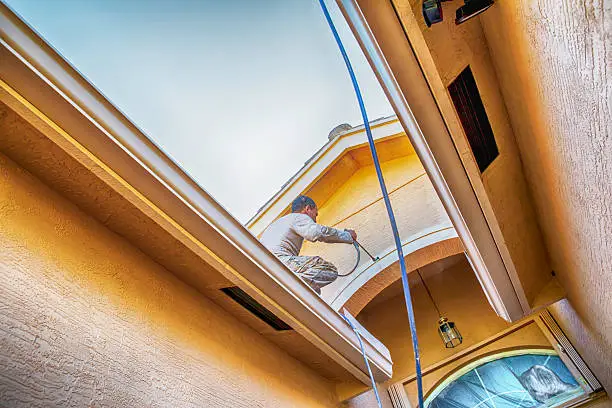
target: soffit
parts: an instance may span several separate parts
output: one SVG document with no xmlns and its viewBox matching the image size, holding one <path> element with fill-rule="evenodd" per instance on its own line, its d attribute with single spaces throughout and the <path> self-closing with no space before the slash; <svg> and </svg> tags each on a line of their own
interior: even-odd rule
<svg viewBox="0 0 612 408">
<path fill-rule="evenodd" d="M 165 266 L 179 277 L 205 294 L 222 286 L 237 285 L 288 324 L 315 350 L 312 361 L 304 361 L 314 367 L 328 366 L 326 358 L 333 360 L 341 373 L 366 383 L 368 378 L 357 338 L 347 323 L 298 278 L 292 274 L 248 232 L 80 75 L 4 6 L 0 5 L 0 99 L 9 109 L 4 108 L 3 133 L 7 133 L 1 148 L 6 154 L 84 210 Z M 364 341 L 376 378 L 383 381 L 390 376 L 392 363 L 374 345 Z M 277 342 L 291 354 L 292 349 L 302 347 L 288 336 L 287 343 Z M 264 330 L 257 330 L 267 337 L 272 337 Z M 18 138 L 22 131 L 27 137 Z M 336 374 L 320 372 L 331 377 Z"/>
<path fill-rule="evenodd" d="M 201 291 L 209 287 L 223 287 L 232 285 L 221 274 L 144 213 L 141 208 L 130 202 L 100 178 L 103 174 L 95 174 L 63 150 L 3 103 L 0 103 L 0 151 L 108 228 L 126 239 L 158 263 L 190 285 Z"/>
<path fill-rule="evenodd" d="M 219 288 L 234 286 L 232 282 L 179 241 L 135 206 L 62 150 L 4 104 L 0 102 L 0 151 L 102 224 L 128 241 L 173 274 L 215 302 L 241 322 L 247 325 L 329 380 L 345 382 L 355 381 L 354 377 L 343 367 L 295 331 L 277 331 L 225 295 Z"/>
</svg>

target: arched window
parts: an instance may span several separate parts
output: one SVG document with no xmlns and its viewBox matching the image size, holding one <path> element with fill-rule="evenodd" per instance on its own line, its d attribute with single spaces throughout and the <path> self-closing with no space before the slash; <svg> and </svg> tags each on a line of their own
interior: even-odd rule
<svg viewBox="0 0 612 408">
<path fill-rule="evenodd" d="M 578 383 L 559 356 L 553 350 L 515 350 L 489 356 L 467 365 L 444 380 L 428 397 L 425 402 L 426 408 L 513 408 L 558 407 L 569 401 L 581 398 L 585 395 L 585 391 Z"/>
</svg>

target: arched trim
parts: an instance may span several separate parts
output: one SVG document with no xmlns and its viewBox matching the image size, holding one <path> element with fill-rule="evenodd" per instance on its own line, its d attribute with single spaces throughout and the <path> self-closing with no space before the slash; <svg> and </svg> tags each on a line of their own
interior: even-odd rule
<svg viewBox="0 0 612 408">
<path fill-rule="evenodd" d="M 371 300 L 383 290 L 401 277 L 398 267 L 398 258 L 394 251 L 376 263 L 371 264 L 361 271 L 349 282 L 338 291 L 334 295 L 330 302 L 331 306 L 337 310 L 347 309 L 354 315 L 358 314 Z M 463 253 L 464 250 L 460 240 L 452 228 L 440 230 L 405 245 L 404 247 L 407 270 L 412 271 L 416 269 L 456 254 Z"/>
<path fill-rule="evenodd" d="M 504 350 L 478 358 L 455 369 L 434 386 L 427 396 L 425 402 L 425 407 L 435 407 L 434 401 L 446 391 L 450 386 L 457 387 L 459 392 L 451 397 L 454 399 L 461 398 L 461 392 L 464 388 L 471 388 L 465 392 L 471 400 L 482 389 L 481 401 L 473 407 L 489 406 L 485 403 L 498 398 L 507 399 L 514 394 L 519 405 L 533 401 L 540 403 L 536 398 L 546 399 L 546 403 L 552 407 L 561 406 L 568 401 L 584 397 L 585 391 L 553 349 L 539 348 L 521 348 Z M 476 381 L 466 380 L 466 387 L 460 382 L 474 372 Z M 507 383 L 508 389 L 504 391 L 499 387 L 505 383 L 502 373 L 508 376 Z M 548 374 L 555 378 L 547 378 L 549 384 L 542 383 L 541 374 Z M 504 366 L 492 366 L 488 363 L 504 360 Z M 526 366 L 519 360 L 522 355 L 532 366 Z M 550 379 L 557 383 L 555 388 L 550 385 Z M 539 357 L 541 362 L 535 361 Z"/>
</svg>

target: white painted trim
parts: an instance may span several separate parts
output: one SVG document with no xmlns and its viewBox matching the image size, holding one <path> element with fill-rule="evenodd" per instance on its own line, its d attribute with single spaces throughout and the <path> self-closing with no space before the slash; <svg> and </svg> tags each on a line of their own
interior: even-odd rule
<svg viewBox="0 0 612 408">
<path fill-rule="evenodd" d="M 479 203 L 457 152 L 416 58 L 398 22 L 397 27 L 381 23 L 380 29 L 384 31 L 386 44 L 398 47 L 403 43 L 401 63 L 404 75 L 403 82 L 409 88 L 411 100 L 417 101 L 421 110 L 427 105 L 427 117 L 421 117 L 417 120 L 388 62 L 356 0 L 336 0 L 347 21 L 381 83 L 425 169 L 466 249 L 466 254 L 493 308 L 499 316 L 508 321 L 517 321 L 530 311 L 521 287 L 515 287 L 501 256 Z M 384 17 L 398 21 L 389 2 L 378 2 L 370 18 L 375 21 Z"/>
<path fill-rule="evenodd" d="M 46 131 L 53 133 L 49 140 L 63 140 L 58 146 L 79 161 L 84 155 L 91 159 L 86 168 L 96 165 L 96 170 L 105 172 L 104 181 L 121 195 L 152 210 L 146 214 L 180 241 L 195 242 L 210 257 L 204 261 L 218 260 L 212 266 L 289 324 L 301 335 L 366 385 L 369 381 L 357 338 L 346 321 L 279 261 L 243 226 L 222 207 L 96 89 L 6 6 L 0 2 L 0 72 L 4 86 L 2 94 L 4 100 L 28 112 L 29 119 L 55 125 Z M 392 375 L 392 362 L 366 338 L 364 344 L 376 379 L 383 382 Z"/>
<path fill-rule="evenodd" d="M 340 310 L 359 289 L 378 274 L 397 262 L 398 260 L 397 252 L 394 247 L 389 247 L 383 254 L 378 261 L 374 262 L 370 261 L 351 275 L 347 276 L 335 292 L 328 297 L 323 296 L 335 310 Z M 453 238 L 458 237 L 452 225 L 445 224 L 430 227 L 408 238 L 402 246 L 405 256 L 431 245 Z"/>
</svg>

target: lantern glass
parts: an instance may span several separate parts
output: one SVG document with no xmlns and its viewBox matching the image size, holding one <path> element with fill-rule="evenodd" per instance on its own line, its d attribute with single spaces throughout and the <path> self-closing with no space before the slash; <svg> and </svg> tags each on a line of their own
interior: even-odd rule
<svg viewBox="0 0 612 408">
<path fill-rule="evenodd" d="M 449 322 L 446 317 L 441 317 L 438 323 L 438 332 L 446 347 L 447 348 L 454 348 L 462 343 L 462 337 L 454 322 Z"/>
</svg>

